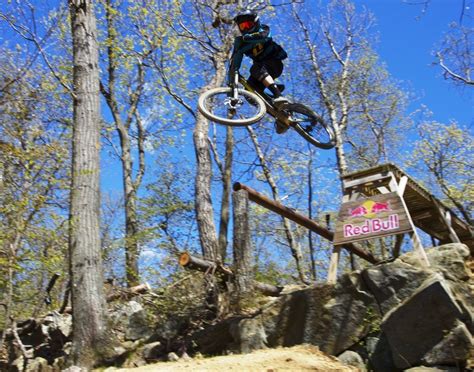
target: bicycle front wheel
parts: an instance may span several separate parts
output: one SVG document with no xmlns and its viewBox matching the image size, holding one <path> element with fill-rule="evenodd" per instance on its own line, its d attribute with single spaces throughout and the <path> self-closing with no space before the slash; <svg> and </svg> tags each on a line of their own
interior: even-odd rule
<svg viewBox="0 0 474 372">
<path fill-rule="evenodd" d="M 254 123 L 258 121 L 265 115 L 266 111 L 265 104 L 262 99 L 255 94 L 246 90 L 238 89 L 239 98 L 237 104 L 232 108 L 230 104 L 229 94 L 231 93 L 231 88 L 227 87 L 220 87 L 206 91 L 199 97 L 198 104 L 199 111 L 209 120 L 222 124 L 232 126 L 246 126 Z"/>
<path fill-rule="evenodd" d="M 306 140 L 314 146 L 324 149 L 332 149 L 335 145 L 335 137 L 332 128 L 316 113 L 305 105 L 297 103 L 293 103 L 285 107 L 285 109 L 290 115 L 290 120 L 293 124 L 293 128 Z"/>
</svg>

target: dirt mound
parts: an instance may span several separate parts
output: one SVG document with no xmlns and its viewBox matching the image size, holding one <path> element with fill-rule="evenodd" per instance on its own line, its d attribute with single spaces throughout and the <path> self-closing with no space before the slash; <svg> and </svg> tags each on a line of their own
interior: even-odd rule
<svg viewBox="0 0 474 372">
<path fill-rule="evenodd" d="M 282 348 L 259 350 L 250 354 L 222 356 L 209 358 L 195 359 L 189 361 L 167 362 L 158 363 L 136 368 L 122 369 L 114 369 L 113 372 L 124 371 L 144 372 L 161 371 L 220 371 L 263 371 L 267 372 L 286 371 L 342 371 L 340 372 L 358 371 L 357 368 L 343 365 L 337 359 L 322 352 L 317 347 L 310 345 L 300 345 L 288 348 Z"/>
</svg>

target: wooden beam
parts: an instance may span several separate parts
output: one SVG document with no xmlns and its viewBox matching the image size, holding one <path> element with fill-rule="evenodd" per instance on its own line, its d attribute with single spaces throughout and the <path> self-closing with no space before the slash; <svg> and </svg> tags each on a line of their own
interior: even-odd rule
<svg viewBox="0 0 474 372">
<path fill-rule="evenodd" d="M 334 233 L 323 227 L 305 216 L 300 214 L 293 209 L 289 208 L 274 200 L 270 199 L 247 186 L 239 183 L 234 183 L 234 191 L 242 190 L 243 189 L 247 190 L 250 200 L 303 226 L 315 232 L 326 239 L 332 242 L 334 238 Z M 342 247 L 369 262 L 374 264 L 381 262 L 371 254 L 373 253 L 365 251 L 361 246 L 352 243 L 342 244 Z"/>
<path fill-rule="evenodd" d="M 344 189 L 352 188 L 360 185 L 365 184 L 372 182 L 379 182 L 388 178 L 391 177 L 391 174 L 377 173 L 379 174 L 372 175 L 359 179 L 358 179 L 343 181 L 343 185 Z"/>
</svg>

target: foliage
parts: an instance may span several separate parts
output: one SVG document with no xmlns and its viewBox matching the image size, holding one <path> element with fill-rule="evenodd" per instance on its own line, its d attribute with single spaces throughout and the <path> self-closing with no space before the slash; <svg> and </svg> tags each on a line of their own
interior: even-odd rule
<svg viewBox="0 0 474 372">
<path fill-rule="evenodd" d="M 472 159 L 474 152 L 474 140 L 470 132 L 455 122 L 446 125 L 438 122 L 426 121 L 421 124 L 418 131 L 420 139 L 416 142 L 414 151 L 409 164 L 420 172 L 420 176 L 425 175 L 426 182 L 435 193 L 442 196 L 443 202 L 456 209 L 467 222 L 471 223 L 474 203 L 474 184 Z"/>
<path fill-rule="evenodd" d="M 38 66 L 36 73 L 25 71 L 20 78 L 12 74 L 16 71 L 12 66 L 22 58 L 9 51 L 2 55 L 0 79 L 4 84 L 0 96 L 0 188 L 0 259 L 2 263 L 0 270 L 2 301 L 7 307 L 12 306 L 10 310 L 15 318 L 35 315 L 43 306 L 44 292 L 48 281 L 53 273 L 64 274 L 67 266 L 65 260 L 67 238 L 65 228 L 68 166 L 69 160 L 67 141 L 69 137 L 68 129 L 63 124 L 70 115 L 57 91 L 57 84 Z M 68 276 L 62 275 L 61 282 Z"/>
</svg>

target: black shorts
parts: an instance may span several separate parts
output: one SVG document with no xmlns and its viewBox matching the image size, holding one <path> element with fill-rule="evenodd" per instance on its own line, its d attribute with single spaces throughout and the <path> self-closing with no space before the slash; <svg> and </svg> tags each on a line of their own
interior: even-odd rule
<svg viewBox="0 0 474 372">
<path fill-rule="evenodd" d="M 268 59 L 270 60 L 258 61 L 260 62 L 254 61 L 254 62 L 250 69 L 250 74 L 255 80 L 261 81 L 269 75 L 274 79 L 278 77 L 282 74 L 283 70 L 283 64 L 281 60 L 275 59 Z"/>
</svg>

